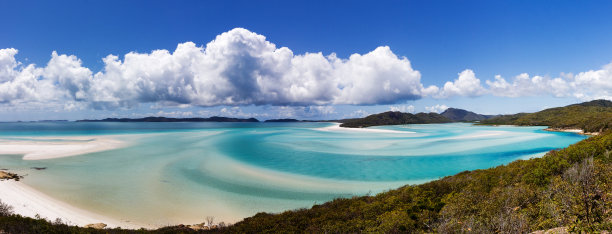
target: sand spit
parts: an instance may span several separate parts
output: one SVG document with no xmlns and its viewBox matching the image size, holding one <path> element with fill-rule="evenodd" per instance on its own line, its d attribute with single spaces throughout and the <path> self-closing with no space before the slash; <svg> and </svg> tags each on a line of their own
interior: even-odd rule
<svg viewBox="0 0 612 234">
<path fill-rule="evenodd" d="M 334 123 L 334 125 L 326 127 L 319 128 L 316 130 L 325 131 L 334 131 L 355 132 L 362 132 L 381 133 L 410 134 L 414 133 L 416 132 L 406 131 L 402 131 L 386 129 L 366 128 L 350 128 L 340 127 L 340 123 Z"/>
<path fill-rule="evenodd" d="M 109 150 L 125 147 L 127 145 L 125 142 L 106 136 L 85 136 L 81 137 L 36 137 L 12 139 L 0 139 L 0 154 L 17 154 L 24 155 L 23 160 L 37 160 L 59 158 L 72 156 Z"/>
</svg>

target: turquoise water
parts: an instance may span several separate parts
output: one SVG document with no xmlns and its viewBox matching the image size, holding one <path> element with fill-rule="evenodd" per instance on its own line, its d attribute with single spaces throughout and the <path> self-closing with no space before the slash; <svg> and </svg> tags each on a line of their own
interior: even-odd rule
<svg viewBox="0 0 612 234">
<path fill-rule="evenodd" d="M 464 123 L 390 126 L 370 128 L 387 131 L 359 131 L 334 129 L 330 123 L 65 123 L 0 123 L 0 140 L 38 140 L 32 137 L 44 136 L 46 141 L 63 141 L 65 136 L 103 135 L 129 142 L 129 147 L 71 157 L 31 161 L 22 160 L 20 155 L 5 155 L 0 158 L 0 168 L 6 168 L 27 174 L 23 182 L 53 197 L 79 207 L 112 217 L 150 225 L 163 225 L 181 223 L 199 223 L 207 216 L 215 216 L 217 221 L 235 222 L 259 212 L 279 212 L 284 210 L 306 207 L 336 198 L 376 193 L 408 184 L 421 183 L 468 170 L 488 168 L 517 160 L 541 155 L 550 150 L 565 147 L 586 137 L 575 134 L 542 131 L 544 127 L 478 126 Z M 32 167 L 48 167 L 40 171 L 29 169 Z"/>
</svg>

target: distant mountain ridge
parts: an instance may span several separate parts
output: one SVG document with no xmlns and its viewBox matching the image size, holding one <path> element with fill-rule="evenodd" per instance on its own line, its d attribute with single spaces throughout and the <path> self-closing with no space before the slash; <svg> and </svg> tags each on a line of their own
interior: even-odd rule
<svg viewBox="0 0 612 234">
<path fill-rule="evenodd" d="M 129 118 L 108 118 L 97 120 L 87 120 L 89 119 L 81 120 L 77 120 L 77 122 L 259 122 L 259 120 L 252 118 L 245 119 L 239 118 L 234 118 L 214 116 L 207 118 L 177 118 L 159 117 L 155 117 L 133 118 L 135 119 Z"/>
<path fill-rule="evenodd" d="M 480 121 L 491 118 L 497 116 L 495 115 L 484 115 L 461 109 L 453 108 L 449 108 L 440 114 L 454 121 L 461 122 L 467 121 L 468 122 L 476 121 Z"/>
<path fill-rule="evenodd" d="M 436 113 L 419 113 L 415 114 L 389 111 L 384 113 L 374 114 L 363 118 L 351 119 L 346 119 L 342 121 L 341 127 L 356 128 L 360 128 L 373 126 L 388 125 L 415 124 L 438 123 L 446 123 L 453 122 L 452 120 L 446 117 Z"/>
</svg>

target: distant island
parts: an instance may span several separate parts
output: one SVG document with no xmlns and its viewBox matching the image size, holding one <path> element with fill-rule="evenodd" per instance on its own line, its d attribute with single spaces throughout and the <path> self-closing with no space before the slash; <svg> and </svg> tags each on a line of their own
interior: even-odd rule
<svg viewBox="0 0 612 234">
<path fill-rule="evenodd" d="M 245 119 L 239 118 L 234 118 L 213 116 L 208 118 L 178 118 L 158 117 L 132 118 L 108 118 L 97 120 L 87 120 L 89 119 L 82 120 L 78 120 L 75 122 L 259 122 L 259 120 L 252 118 Z"/>
<path fill-rule="evenodd" d="M 408 113 L 404 113 L 397 111 L 389 111 L 387 112 L 381 113 L 368 116 L 363 118 L 349 119 L 341 120 L 342 125 L 341 123 L 340 127 L 355 128 L 360 128 L 373 126 L 388 125 L 415 124 L 440 123 L 449 123 L 454 121 L 440 114 L 434 113 L 420 113 L 414 114 Z"/>
<path fill-rule="evenodd" d="M 285 119 L 272 119 L 266 120 L 263 122 L 301 122 L 300 120 L 287 118 Z"/>
<path fill-rule="evenodd" d="M 349 119 L 337 120 L 341 123 L 340 127 L 359 128 L 384 125 L 416 124 L 444 123 L 457 122 L 477 122 L 499 116 L 497 115 L 484 115 L 461 109 L 453 108 L 449 108 L 440 114 L 436 113 L 419 113 L 415 114 L 389 111 L 383 113 L 375 114 L 362 118 Z"/>
</svg>

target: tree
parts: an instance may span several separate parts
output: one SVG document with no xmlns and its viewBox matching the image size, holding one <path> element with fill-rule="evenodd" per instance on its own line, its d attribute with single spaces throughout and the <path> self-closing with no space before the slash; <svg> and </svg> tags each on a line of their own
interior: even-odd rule
<svg viewBox="0 0 612 234">
<path fill-rule="evenodd" d="M 209 227 L 213 225 L 214 223 L 214 218 L 216 217 L 212 216 L 207 216 L 205 220 L 206 220 L 207 226 L 209 226 Z"/>
<path fill-rule="evenodd" d="M 571 222 L 571 230 L 579 232 L 584 231 L 588 232 L 596 229 L 596 225 L 600 224 L 604 221 L 605 205 L 605 189 L 601 186 L 605 186 L 604 179 L 609 176 L 605 171 L 597 170 L 592 156 L 580 162 L 575 164 L 566 171 L 561 178 L 554 179 L 551 187 L 557 207 L 555 216 L 560 217 L 560 221 L 564 223 Z"/>
<path fill-rule="evenodd" d="M 0 200 L 0 216 L 9 216 L 13 214 L 13 207 L 9 205 L 4 203 Z"/>
</svg>

